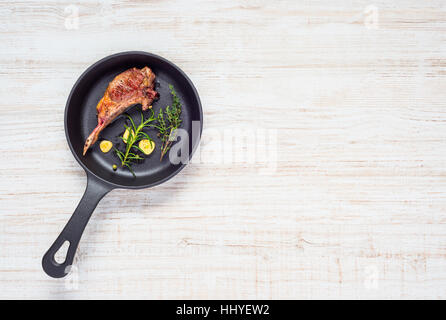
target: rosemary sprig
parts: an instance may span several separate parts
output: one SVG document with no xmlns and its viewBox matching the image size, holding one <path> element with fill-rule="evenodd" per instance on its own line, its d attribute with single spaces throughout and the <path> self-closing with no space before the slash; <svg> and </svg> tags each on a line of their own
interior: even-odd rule
<svg viewBox="0 0 446 320">
<path fill-rule="evenodd" d="M 135 149 L 142 152 L 136 143 L 141 140 L 144 139 L 152 140 L 147 133 L 145 133 L 142 129 L 151 127 L 150 123 L 156 120 L 152 108 L 151 111 L 151 116 L 145 120 L 142 111 L 141 113 L 141 122 L 137 127 L 131 116 L 126 115 L 130 122 L 130 126 L 124 124 L 125 129 L 129 131 L 129 135 L 126 139 L 122 136 L 120 136 L 121 140 L 126 143 L 126 147 L 124 152 L 114 148 L 117 155 L 121 161 L 121 167 L 127 167 L 134 177 L 135 175 L 131 165 L 133 161 L 145 159 L 143 157 L 133 151 Z"/>
<path fill-rule="evenodd" d="M 169 85 L 173 101 L 171 106 L 167 106 L 163 112 L 163 108 L 161 108 L 157 117 L 156 120 L 157 125 L 151 125 L 159 131 L 158 135 L 162 143 L 161 146 L 161 153 L 160 162 L 164 156 L 170 148 L 172 144 L 176 139 L 177 130 L 181 123 L 181 104 L 179 99 L 172 85 Z"/>
</svg>

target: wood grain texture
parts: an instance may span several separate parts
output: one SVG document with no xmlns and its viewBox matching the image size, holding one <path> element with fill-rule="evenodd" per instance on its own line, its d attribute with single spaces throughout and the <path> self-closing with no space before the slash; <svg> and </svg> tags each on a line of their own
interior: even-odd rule
<svg viewBox="0 0 446 320">
<path fill-rule="evenodd" d="M 41 298 L 45 299 L 114 298 L 176 299 L 181 298 L 251 299 L 330 298 L 446 298 L 446 9 L 444 1 L 273 1 L 23 1 L 0 2 L 0 95 L 0 298 Z M 85 173 L 74 160 L 66 143 L 63 125 L 64 106 L 73 83 L 88 66 L 108 54 L 130 50 L 155 52 L 178 64 L 192 78 L 202 98 L 205 121 L 200 155 L 205 160 L 190 165 L 172 180 L 160 186 L 140 191 L 114 190 L 101 201 L 81 241 L 73 275 L 66 279 L 49 279 L 40 268 L 41 257 L 64 226 L 85 189 Z M 257 158 L 255 165 L 245 162 L 227 163 L 218 160 L 224 128 L 244 127 L 277 130 L 277 168 L 261 175 Z M 78 28 L 71 16 L 78 9 Z"/>
</svg>

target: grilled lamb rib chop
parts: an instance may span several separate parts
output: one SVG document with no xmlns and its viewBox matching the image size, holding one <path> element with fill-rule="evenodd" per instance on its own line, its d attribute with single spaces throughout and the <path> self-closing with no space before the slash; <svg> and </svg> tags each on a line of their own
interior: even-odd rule
<svg viewBox="0 0 446 320">
<path fill-rule="evenodd" d="M 155 75 L 150 68 L 145 67 L 141 69 L 132 68 L 116 76 L 109 84 L 102 98 L 99 102 L 96 107 L 98 115 L 98 125 L 91 133 L 87 139 L 84 146 L 83 155 L 85 155 L 87 151 L 97 140 L 100 132 L 116 118 L 133 105 L 137 104 L 141 104 L 143 110 L 147 110 L 158 94 L 155 90 Z"/>
</svg>

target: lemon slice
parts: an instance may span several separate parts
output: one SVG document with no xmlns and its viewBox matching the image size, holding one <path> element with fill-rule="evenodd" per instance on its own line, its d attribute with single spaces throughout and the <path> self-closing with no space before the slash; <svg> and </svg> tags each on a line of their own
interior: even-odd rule
<svg viewBox="0 0 446 320">
<path fill-rule="evenodd" d="M 124 133 L 123 136 L 123 140 L 126 144 L 128 139 L 128 138 L 130 134 L 130 132 L 128 128 L 127 128 Z M 134 135 L 134 132 L 132 128 L 131 133 L 132 131 L 132 135 Z"/>
<path fill-rule="evenodd" d="M 102 140 L 100 144 L 100 148 L 103 153 L 106 153 L 110 151 L 113 145 L 113 143 L 112 142 L 107 140 Z"/>
<path fill-rule="evenodd" d="M 155 144 L 154 142 L 147 139 L 144 139 L 139 142 L 139 147 L 143 152 L 146 155 L 148 155 L 152 153 L 155 148 Z"/>
</svg>

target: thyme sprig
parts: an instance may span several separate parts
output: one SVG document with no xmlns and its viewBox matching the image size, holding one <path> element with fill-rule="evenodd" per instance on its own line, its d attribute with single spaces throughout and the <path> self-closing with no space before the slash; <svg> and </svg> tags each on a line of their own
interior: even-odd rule
<svg viewBox="0 0 446 320">
<path fill-rule="evenodd" d="M 173 101 L 171 106 L 167 106 L 163 112 L 163 108 L 161 108 L 156 119 L 156 125 L 151 125 L 159 130 L 158 135 L 162 143 L 160 149 L 161 147 L 161 153 L 160 162 L 164 156 L 170 148 L 172 144 L 176 139 L 178 127 L 181 125 L 181 104 L 179 99 L 172 85 L 169 85 Z"/>
<path fill-rule="evenodd" d="M 132 168 L 132 162 L 136 160 L 143 160 L 144 158 L 138 154 L 134 152 L 133 148 L 134 149 L 143 152 L 136 143 L 143 139 L 148 139 L 149 141 L 153 141 L 148 134 L 143 131 L 143 129 L 152 127 L 151 122 L 155 121 L 154 111 L 151 109 L 151 114 L 149 118 L 145 119 L 143 114 L 141 111 L 141 123 L 137 126 L 131 116 L 127 114 L 126 115 L 130 122 L 130 126 L 125 124 L 124 125 L 125 128 L 129 133 L 128 137 L 120 136 L 120 139 L 127 145 L 124 152 L 114 148 L 117 155 L 121 161 L 121 167 L 127 167 L 131 173 L 135 176 L 135 174 Z"/>
</svg>

